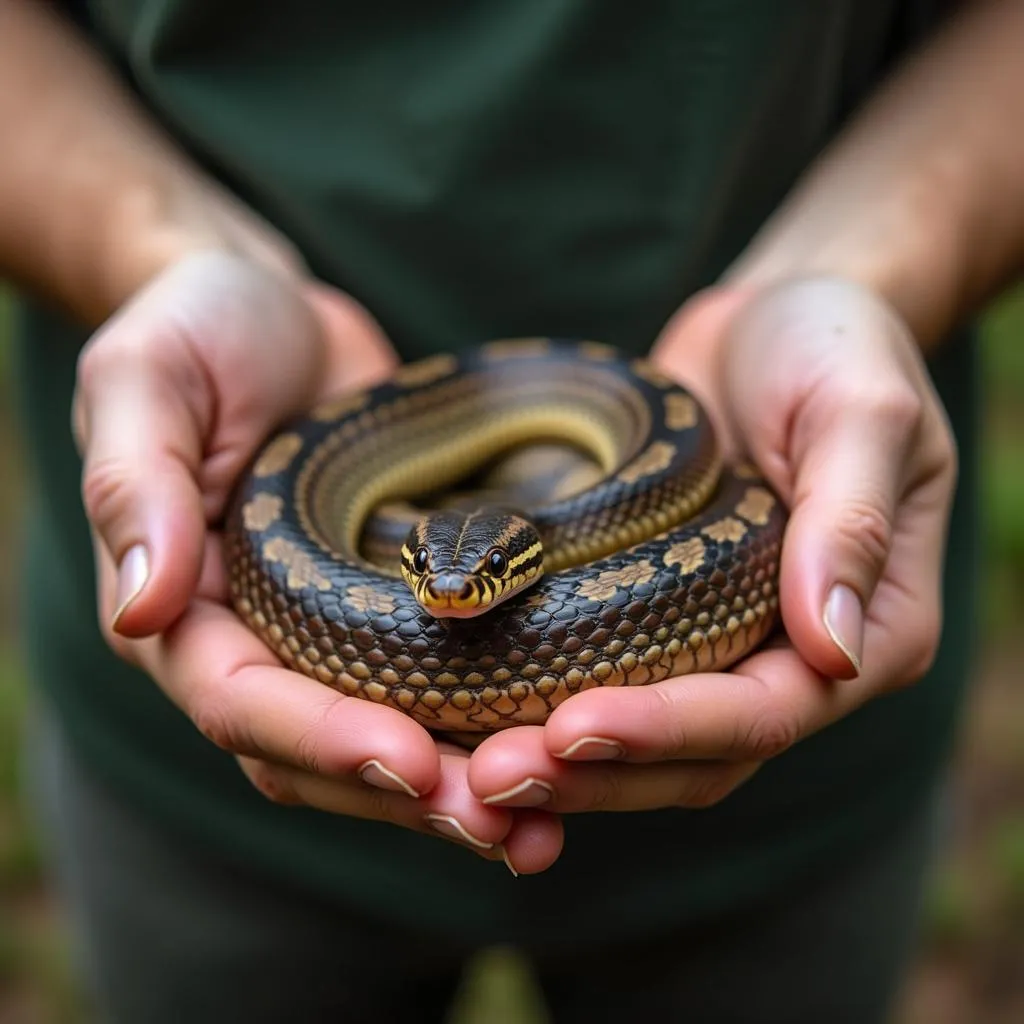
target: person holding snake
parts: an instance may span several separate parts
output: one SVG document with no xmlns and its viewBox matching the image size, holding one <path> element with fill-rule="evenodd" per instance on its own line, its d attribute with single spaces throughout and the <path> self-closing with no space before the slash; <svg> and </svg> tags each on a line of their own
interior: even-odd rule
<svg viewBox="0 0 1024 1024">
<path fill-rule="evenodd" d="M 975 358 L 969 319 L 1019 272 L 1024 246 L 1024 9 L 1016 0 L 678 4 L 356 5 L 6 0 L 0 8 L 0 269 L 18 285 L 18 383 L 35 486 L 23 603 L 26 645 L 37 697 L 26 751 L 88 990 L 108 1021 L 443 1020 L 468 957 L 492 943 L 513 943 L 531 959 L 554 1020 L 883 1021 L 909 952 L 952 738 L 971 662 L 976 551 Z M 546 493 L 487 493 L 489 464 L 521 443 L 567 444 L 585 455 L 582 477 Z"/>
</svg>

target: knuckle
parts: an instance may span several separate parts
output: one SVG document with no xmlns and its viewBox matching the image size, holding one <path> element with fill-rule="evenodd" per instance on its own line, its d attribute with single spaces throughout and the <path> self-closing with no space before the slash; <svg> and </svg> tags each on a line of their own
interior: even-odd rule
<svg viewBox="0 0 1024 1024">
<path fill-rule="evenodd" d="M 340 759 L 330 756 L 331 746 L 327 741 L 329 737 L 342 735 L 344 730 L 338 722 L 338 716 L 345 713 L 345 700 L 328 690 L 322 705 L 317 711 L 308 727 L 299 735 L 294 748 L 294 759 L 297 766 L 310 774 L 333 774 L 348 767 L 347 763 L 334 763 Z"/>
<path fill-rule="evenodd" d="M 679 806 L 697 810 L 710 808 L 721 802 L 734 791 L 737 785 L 732 773 L 725 768 L 706 771 L 689 780 L 678 802 Z"/>
<path fill-rule="evenodd" d="M 86 513 L 90 520 L 99 525 L 110 523 L 125 514 L 132 500 L 133 478 L 130 468 L 122 459 L 108 458 L 87 463 L 82 482 L 82 498 Z"/>
<path fill-rule="evenodd" d="M 83 347 L 79 353 L 76 364 L 76 383 L 79 390 L 87 394 L 91 393 L 95 388 L 97 383 L 106 373 L 105 367 L 109 364 L 108 353 L 108 347 L 103 340 L 103 335 L 99 334 L 92 337 Z"/>
<path fill-rule="evenodd" d="M 593 785 L 588 792 L 582 808 L 583 812 L 598 812 L 609 809 L 614 809 L 620 805 L 623 793 L 623 779 L 620 771 L 613 768 L 607 768 L 594 773 L 596 777 Z"/>
<path fill-rule="evenodd" d="M 366 797 L 368 805 L 368 816 L 372 820 L 385 824 L 398 825 L 405 824 L 400 819 L 396 809 L 396 805 L 387 792 L 376 787 L 366 786 Z"/>
<path fill-rule="evenodd" d="M 903 688 L 915 685 L 932 669 L 937 656 L 941 635 L 941 611 L 936 601 L 930 609 L 918 609 L 918 622 L 903 634 L 903 655 L 901 668 L 892 681 L 893 687 Z"/>
<path fill-rule="evenodd" d="M 667 689 L 655 686 L 646 687 L 653 704 L 649 711 L 650 719 L 661 723 L 662 735 L 659 754 L 664 758 L 669 758 L 687 750 L 692 742 L 687 716 L 680 713 L 677 697 Z"/>
<path fill-rule="evenodd" d="M 72 401 L 70 423 L 73 441 L 80 457 L 84 457 L 88 444 L 90 423 L 85 402 L 80 391 L 76 390 L 72 397 Z"/>
<path fill-rule="evenodd" d="M 239 762 L 243 772 L 257 791 L 269 801 L 286 806 L 293 806 L 302 803 L 288 779 L 287 774 L 274 766 L 264 761 L 241 758 Z"/>
<path fill-rule="evenodd" d="M 938 424 L 934 432 L 934 446 L 936 467 L 939 472 L 945 475 L 949 482 L 949 488 L 952 492 L 959 474 L 960 466 L 960 460 L 958 444 L 950 423 L 945 415 L 940 412 L 937 418 Z"/>
<path fill-rule="evenodd" d="M 191 713 L 192 720 L 195 726 L 204 737 L 220 749 L 237 754 L 244 753 L 250 746 L 241 741 L 236 720 L 222 700 L 206 693 L 197 699 Z"/>
<path fill-rule="evenodd" d="M 920 429 L 924 414 L 924 403 L 921 396 L 910 382 L 902 379 L 887 380 L 884 388 L 874 390 L 862 400 L 862 412 L 871 418 L 871 422 L 883 428 L 889 435 L 908 436 Z"/>
<path fill-rule="evenodd" d="M 108 325 L 92 336 L 80 351 L 76 363 L 76 386 L 79 391 L 89 397 L 115 372 L 134 373 L 137 365 L 144 357 L 147 337 L 146 332 L 131 332 L 119 330 L 113 325 Z"/>
<path fill-rule="evenodd" d="M 298 767 L 311 774 L 321 774 L 322 768 L 320 729 L 315 727 L 303 733 L 297 740 L 294 751 L 295 762 Z"/>
<path fill-rule="evenodd" d="M 858 499 L 847 503 L 837 512 L 832 529 L 839 543 L 856 551 L 867 566 L 876 576 L 880 575 L 886 563 L 892 542 L 893 526 L 886 514 L 869 501 Z"/>
<path fill-rule="evenodd" d="M 765 761 L 774 758 L 792 747 L 799 740 L 800 728 L 796 716 L 790 712 L 776 709 L 762 709 L 738 738 L 737 748 L 757 761 Z"/>
</svg>

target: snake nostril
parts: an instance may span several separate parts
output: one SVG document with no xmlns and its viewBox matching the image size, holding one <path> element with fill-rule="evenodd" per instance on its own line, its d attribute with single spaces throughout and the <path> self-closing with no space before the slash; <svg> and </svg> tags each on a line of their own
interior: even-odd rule
<svg viewBox="0 0 1024 1024">
<path fill-rule="evenodd" d="M 424 585 L 425 590 L 430 599 L 439 602 L 458 600 L 466 601 L 474 597 L 474 589 L 471 581 L 460 573 L 443 572 L 427 579 Z"/>
</svg>

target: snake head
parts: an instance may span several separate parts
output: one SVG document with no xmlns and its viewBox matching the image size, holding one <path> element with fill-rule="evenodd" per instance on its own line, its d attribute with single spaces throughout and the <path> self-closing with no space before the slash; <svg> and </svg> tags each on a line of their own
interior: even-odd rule
<svg viewBox="0 0 1024 1024">
<path fill-rule="evenodd" d="M 420 605 L 431 615 L 441 618 L 467 618 L 482 614 L 534 583 L 543 573 L 543 545 L 537 529 L 520 514 L 496 508 L 487 508 L 468 513 L 451 509 L 426 515 L 411 530 L 401 551 L 401 573 Z"/>
</svg>

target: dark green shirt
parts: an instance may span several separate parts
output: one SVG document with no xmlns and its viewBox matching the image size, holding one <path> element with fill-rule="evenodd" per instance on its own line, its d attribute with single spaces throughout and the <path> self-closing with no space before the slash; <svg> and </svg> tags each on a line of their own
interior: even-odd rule
<svg viewBox="0 0 1024 1024">
<path fill-rule="evenodd" d="M 258 5 L 231 0 L 98 0 L 87 7 L 96 32 L 147 105 L 204 164 L 291 236 L 320 276 L 352 293 L 375 313 L 406 358 L 515 335 L 582 335 L 643 352 L 675 309 L 734 258 L 840 124 L 930 18 L 929 5 L 882 0 L 713 0 L 544 0 L 369 4 L 321 2 Z M 446 920 L 470 936 L 513 938 L 542 928 L 556 942 L 577 935 L 618 937 L 719 912 L 873 843 L 931 793 L 943 765 L 969 663 L 973 566 L 973 354 L 966 341 L 950 341 L 931 366 L 966 454 L 947 567 L 957 611 L 933 673 L 914 689 L 881 699 L 773 761 L 741 790 L 715 809 L 569 818 L 566 854 L 549 873 L 516 881 L 503 869 L 444 843 L 371 823 L 271 805 L 249 787 L 232 758 L 208 744 L 152 683 L 112 657 L 97 634 L 91 552 L 79 496 L 79 469 L 67 428 L 76 356 L 85 332 L 28 303 L 21 319 L 21 390 L 37 484 L 28 572 L 25 634 L 33 672 L 83 756 L 144 810 L 221 852 L 375 913 L 439 927 Z"/>
</svg>

